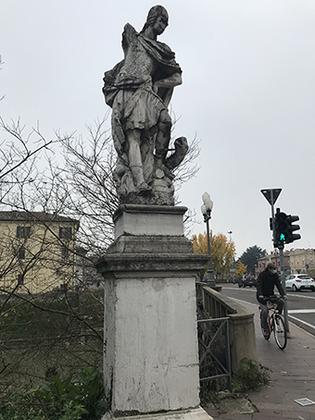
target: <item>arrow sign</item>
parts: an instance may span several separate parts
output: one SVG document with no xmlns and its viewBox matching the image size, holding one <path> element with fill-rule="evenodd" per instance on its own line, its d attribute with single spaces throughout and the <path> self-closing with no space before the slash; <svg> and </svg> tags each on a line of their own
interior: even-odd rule
<svg viewBox="0 0 315 420">
<path fill-rule="evenodd" d="M 283 189 L 277 188 L 279 189 L 262 189 L 261 191 L 265 198 L 266 198 L 270 205 L 274 205 L 282 190 Z"/>
</svg>

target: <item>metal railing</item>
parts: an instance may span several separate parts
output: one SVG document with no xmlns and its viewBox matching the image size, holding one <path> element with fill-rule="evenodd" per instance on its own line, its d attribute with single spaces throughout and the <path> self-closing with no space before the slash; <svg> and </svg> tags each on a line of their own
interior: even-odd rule
<svg viewBox="0 0 315 420">
<path fill-rule="evenodd" d="M 201 319 L 197 321 L 198 333 L 199 357 L 199 370 L 200 382 L 215 380 L 222 378 L 226 378 L 229 387 L 231 380 L 231 361 L 229 335 L 229 317 L 223 317 L 221 318 Z"/>
<path fill-rule="evenodd" d="M 237 371 L 243 358 L 248 358 L 256 361 L 256 346 L 254 322 L 254 313 L 245 308 L 241 305 L 204 284 L 200 282 L 196 284 L 197 300 L 198 337 L 199 345 L 200 378 L 202 383 L 208 380 L 216 379 L 216 390 L 226 386 L 226 380 L 221 381 L 220 378 L 225 378 L 230 381 L 232 373 Z"/>
</svg>

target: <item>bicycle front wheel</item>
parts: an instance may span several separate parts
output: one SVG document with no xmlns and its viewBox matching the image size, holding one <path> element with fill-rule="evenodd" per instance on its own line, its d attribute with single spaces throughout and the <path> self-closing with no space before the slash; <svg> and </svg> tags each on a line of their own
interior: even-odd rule
<svg viewBox="0 0 315 420">
<path fill-rule="evenodd" d="M 278 347 L 282 350 L 284 350 L 287 344 L 287 331 L 286 331 L 283 319 L 280 315 L 278 315 L 278 314 L 274 316 L 274 335 L 275 341 Z"/>
</svg>

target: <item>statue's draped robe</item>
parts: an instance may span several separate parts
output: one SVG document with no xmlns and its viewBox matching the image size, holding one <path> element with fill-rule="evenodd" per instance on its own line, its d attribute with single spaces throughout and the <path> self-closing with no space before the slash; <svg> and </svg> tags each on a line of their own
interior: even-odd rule
<svg viewBox="0 0 315 420">
<path fill-rule="evenodd" d="M 144 160 L 143 167 L 146 182 L 150 180 L 153 164 L 154 140 L 160 113 L 166 109 L 172 95 L 173 88 L 164 88 L 154 89 L 154 83 L 159 80 L 168 78 L 177 73 L 181 73 L 180 67 L 175 60 L 175 55 L 167 45 L 158 41 L 147 38 L 137 33 L 131 25 L 127 24 L 124 29 L 122 44 L 125 55 L 124 60 L 119 63 L 111 70 L 105 73 L 103 90 L 107 104 L 112 107 L 112 133 L 114 145 L 119 157 L 121 165 L 125 164 L 128 168 L 128 157 L 126 139 L 126 131 L 136 129 L 141 130 L 141 152 Z"/>
</svg>

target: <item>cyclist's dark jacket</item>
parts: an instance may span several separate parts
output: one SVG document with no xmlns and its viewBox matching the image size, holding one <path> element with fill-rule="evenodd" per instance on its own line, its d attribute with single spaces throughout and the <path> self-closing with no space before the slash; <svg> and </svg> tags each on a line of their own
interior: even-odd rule
<svg viewBox="0 0 315 420">
<path fill-rule="evenodd" d="M 274 286 L 276 286 L 281 296 L 285 294 L 278 275 L 277 273 L 273 273 L 269 270 L 265 270 L 260 273 L 258 277 L 256 286 L 257 288 L 257 299 L 259 295 L 260 296 L 268 297 L 274 295 Z"/>
</svg>

